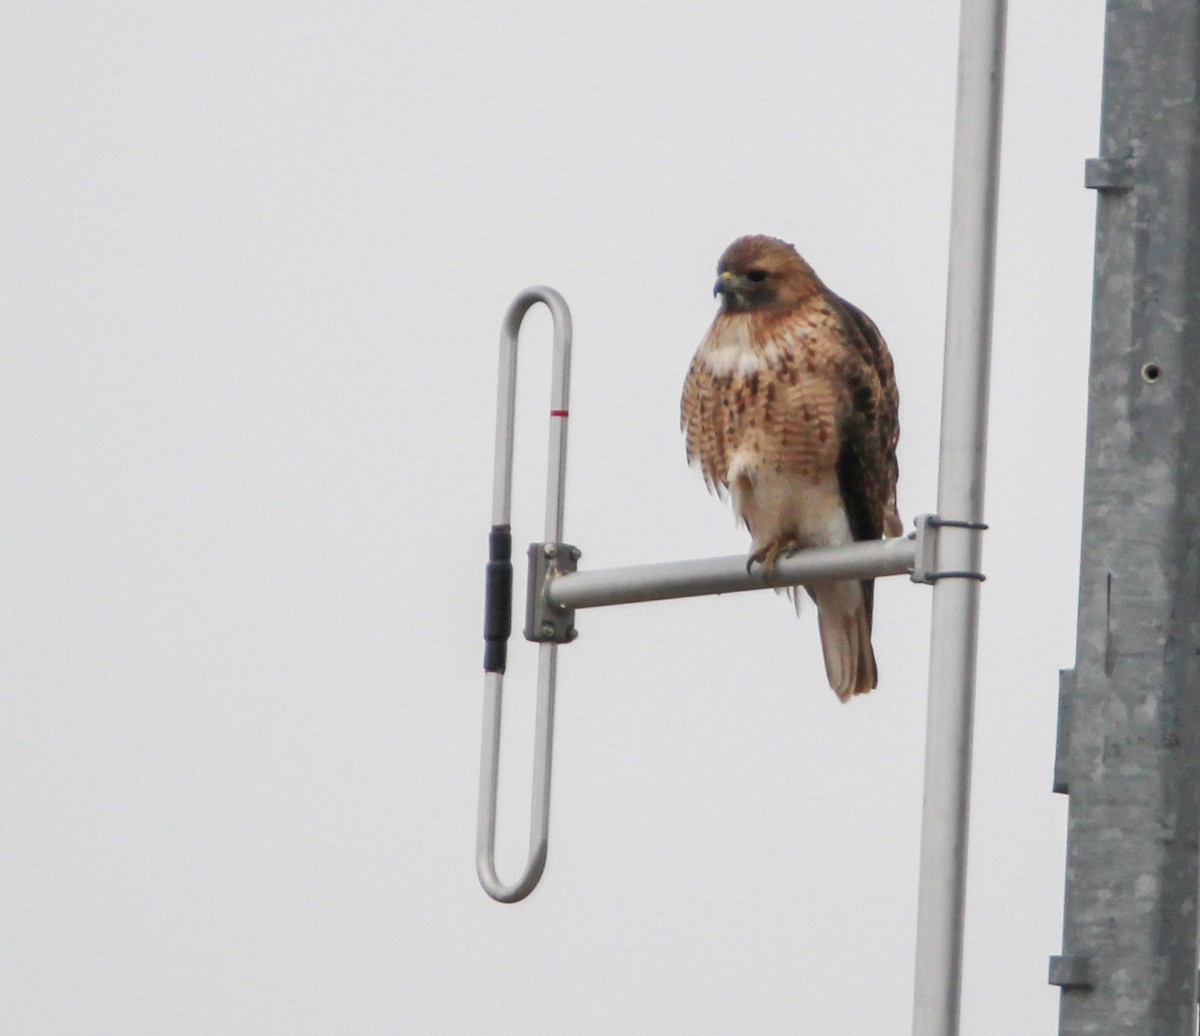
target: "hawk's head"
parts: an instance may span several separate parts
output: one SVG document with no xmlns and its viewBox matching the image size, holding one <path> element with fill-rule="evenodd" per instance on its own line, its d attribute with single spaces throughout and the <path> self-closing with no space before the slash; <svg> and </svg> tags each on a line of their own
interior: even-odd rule
<svg viewBox="0 0 1200 1036">
<path fill-rule="evenodd" d="M 801 302 L 822 290 L 823 286 L 810 266 L 796 251 L 793 246 L 781 240 L 763 235 L 752 235 L 738 238 L 725 250 L 718 264 L 718 278 L 714 287 L 714 295 L 721 295 L 723 312 L 741 312 L 776 307 L 786 308 Z"/>
</svg>

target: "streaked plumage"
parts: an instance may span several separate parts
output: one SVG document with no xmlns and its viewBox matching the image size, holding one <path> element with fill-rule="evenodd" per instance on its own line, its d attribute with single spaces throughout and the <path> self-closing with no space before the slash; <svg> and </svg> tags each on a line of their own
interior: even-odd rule
<svg viewBox="0 0 1200 1036">
<path fill-rule="evenodd" d="M 735 512 L 751 533 L 753 555 L 769 574 L 780 555 L 795 549 L 900 535 L 903 529 L 896 509 L 898 398 L 890 352 L 874 323 L 854 306 L 830 292 L 791 245 L 764 235 L 735 240 L 720 259 L 716 289 L 723 304 L 694 358 L 685 381 L 681 407 L 688 459 L 700 466 L 707 483 L 721 495 L 728 489 Z M 871 642 L 873 580 L 815 583 L 806 588 L 816 603 L 827 675 L 841 701 L 874 688 L 878 677 Z"/>
</svg>

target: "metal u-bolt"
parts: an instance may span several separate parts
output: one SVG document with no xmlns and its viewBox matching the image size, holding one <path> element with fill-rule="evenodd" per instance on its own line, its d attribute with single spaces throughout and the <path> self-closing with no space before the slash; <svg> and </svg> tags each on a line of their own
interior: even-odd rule
<svg viewBox="0 0 1200 1036">
<path fill-rule="evenodd" d="M 557 643 L 541 643 L 539 650 L 529 857 L 519 878 L 509 886 L 496 875 L 495 844 L 501 715 L 507 641 L 511 630 L 511 511 L 517 351 L 520 326 L 529 308 L 540 302 L 547 306 L 553 317 L 552 391 L 544 541 L 557 544 L 562 538 L 572 322 L 565 299 L 550 287 L 531 287 L 516 297 L 505 315 L 501 336 L 493 499 L 485 625 L 485 684 L 476 862 L 479 881 L 490 897 L 505 903 L 520 901 L 535 888 L 543 872 L 547 856 Z"/>
</svg>

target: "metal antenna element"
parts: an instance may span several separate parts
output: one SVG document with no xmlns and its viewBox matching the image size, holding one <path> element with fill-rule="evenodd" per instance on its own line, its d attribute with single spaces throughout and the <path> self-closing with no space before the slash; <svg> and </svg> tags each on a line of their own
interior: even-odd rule
<svg viewBox="0 0 1200 1036">
<path fill-rule="evenodd" d="M 1099 157 L 1086 161 L 1085 185 L 1098 192 L 1076 667 L 1061 676 L 1056 790 L 1069 794 L 1062 954 L 1050 959 L 1049 982 L 1060 987 L 1060 1036 L 1108 1033 L 1195 1036 L 1197 1029 L 1197 895 L 1200 871 L 1200 569 L 1196 532 L 1200 526 L 1200 338 L 1200 110 L 1195 97 L 1200 71 L 1200 0 L 1160 3 L 1108 0 Z"/>
<path fill-rule="evenodd" d="M 507 313 L 502 334 L 494 496 L 485 624 L 485 705 L 477 851 L 478 876 L 489 896 L 506 903 L 524 898 L 537 885 L 546 861 L 557 645 L 575 639 L 575 609 L 793 585 L 821 579 L 870 578 L 909 572 L 913 580 L 934 585 L 912 1036 L 956 1036 L 959 1024 L 973 710 L 982 547 L 983 506 L 1006 0 L 962 0 L 938 499 L 939 515 L 923 515 L 909 537 L 800 551 L 780 562 L 769 581 L 738 557 L 704 559 L 577 573 L 578 548 L 561 542 L 571 321 L 564 300 L 549 288 L 533 288 L 519 295 Z M 494 858 L 502 680 L 511 625 L 511 492 L 517 335 L 524 313 L 539 300 L 549 306 L 555 319 L 554 377 L 545 542 L 531 545 L 525 637 L 540 644 L 530 858 L 519 881 L 507 887 L 496 876 Z M 1141 372 L 1147 385 L 1159 380 L 1163 367 L 1149 362 Z"/>
<path fill-rule="evenodd" d="M 545 868 L 547 850 L 557 646 L 575 640 L 575 609 L 793 586 L 821 580 L 858 579 L 908 574 L 913 581 L 936 586 L 969 586 L 973 595 L 984 578 L 978 567 L 980 533 L 987 527 L 978 518 L 978 505 L 960 519 L 921 514 L 916 521 L 916 530 L 905 537 L 802 550 L 780 559 L 770 577 L 743 556 L 705 558 L 584 572 L 575 571 L 581 551 L 561 541 L 570 359 L 570 316 L 564 299 L 550 288 L 539 287 L 521 293 L 506 313 L 501 339 L 494 492 L 485 606 L 485 699 L 477 840 L 477 873 L 485 891 L 500 902 L 516 902 L 532 892 Z M 530 850 L 527 865 L 516 883 L 506 886 L 495 873 L 495 840 L 502 692 L 512 609 L 512 538 L 510 529 L 517 342 L 523 315 L 537 302 L 544 302 L 553 313 L 555 327 L 545 542 L 530 544 L 525 639 L 540 643 Z M 956 740 L 928 750 L 943 756 L 958 750 Z M 931 737 L 956 738 L 960 733 L 955 727 L 931 731 Z M 948 644 L 974 635 L 974 625 L 956 641 L 948 625 L 942 630 Z M 981 355 L 971 377 L 986 373 L 986 353 Z M 946 623 L 975 618 L 973 611 L 947 616 Z M 973 469 L 967 478 L 972 485 L 982 485 L 982 473 Z M 943 464 L 959 458 L 944 446 Z M 948 914 L 941 918 L 948 927 L 962 922 Z M 949 945 L 958 947 L 960 940 L 938 934 Z M 940 543 L 943 530 L 949 530 L 947 550 Z M 948 393 L 967 389 L 968 378 Z M 951 693 L 961 693 L 962 684 L 951 684 Z M 982 465 L 982 448 L 972 456 Z M 932 798 L 946 798 L 946 788 Z M 973 638 L 969 656 L 973 671 Z"/>
<path fill-rule="evenodd" d="M 556 543 L 561 539 L 563 522 L 571 343 L 572 330 L 569 309 L 561 294 L 548 287 L 533 287 L 520 294 L 511 304 L 504 319 L 501 336 L 493 496 L 485 616 L 485 685 L 476 863 L 478 877 L 486 892 L 499 902 L 515 902 L 527 896 L 541 879 L 547 856 L 557 642 L 542 642 L 539 655 L 529 859 L 515 884 L 505 885 L 498 877 L 495 864 L 495 838 L 503 685 L 512 608 L 511 513 L 518 332 L 527 311 L 540 301 L 548 307 L 553 317 L 553 367 L 545 532 L 546 540 Z"/>
<path fill-rule="evenodd" d="M 740 557 L 700 559 L 577 573 L 578 548 L 561 542 L 571 321 L 564 300 L 549 288 L 533 288 L 519 295 L 507 312 L 502 333 L 494 495 L 485 625 L 485 705 L 476 868 L 487 894 L 505 903 L 523 899 L 537 885 L 546 861 L 557 645 L 575 639 L 575 609 L 617 604 L 798 585 L 815 580 L 866 578 L 909 573 L 913 580 L 934 585 L 912 1036 L 957 1036 L 959 1023 L 973 711 L 982 548 L 983 508 L 1006 0 L 962 0 L 938 499 L 939 515 L 921 515 L 915 532 L 904 538 L 801 551 L 780 561 L 769 581 Z M 531 545 L 525 637 L 540 644 L 530 858 L 519 881 L 507 887 L 496 876 L 494 858 L 502 680 L 511 625 L 511 494 L 517 335 L 524 313 L 539 300 L 549 306 L 555 319 L 554 374 L 545 542 Z M 1159 364 L 1146 364 L 1142 376 L 1148 385 L 1161 377 Z"/>
<path fill-rule="evenodd" d="M 908 574 L 915 583 L 966 582 L 976 585 L 985 578 L 977 569 L 943 564 L 939 552 L 940 529 L 978 532 L 986 527 L 976 521 L 920 515 L 915 530 L 906 537 L 803 550 L 779 560 L 769 580 L 757 564 L 748 567 L 745 556 L 707 558 L 577 573 L 579 549 L 562 541 L 571 335 L 570 310 L 555 290 L 536 286 L 518 295 L 506 313 L 501 334 L 493 505 L 485 597 L 485 690 L 476 861 L 479 880 L 489 895 L 501 902 L 515 902 L 527 896 L 540 881 L 547 855 L 557 646 L 575 640 L 575 609 L 792 586 L 819 580 L 869 578 Z M 527 311 L 540 301 L 548 306 L 554 319 L 553 377 L 545 527 L 546 541 L 530 545 L 525 639 L 540 643 L 529 856 L 521 877 L 512 885 L 503 884 L 495 870 L 495 841 L 503 682 L 512 623 L 512 559 L 511 508 L 518 330 Z"/>
<path fill-rule="evenodd" d="M 561 542 L 570 332 L 569 313 L 560 295 L 544 287 L 520 294 L 507 313 L 502 337 L 494 502 L 486 619 L 485 704 L 477 863 L 481 883 L 492 897 L 508 903 L 526 897 L 538 882 L 546 862 L 556 647 L 575 639 L 574 609 L 801 584 L 816 579 L 869 578 L 903 573 L 934 586 L 912 1036 L 957 1036 L 959 1023 L 973 712 L 983 521 L 983 505 L 1006 0 L 962 0 L 938 500 L 940 515 L 923 515 L 908 538 L 802 551 L 780 562 L 769 583 L 739 558 L 702 559 L 592 572 L 575 572 L 579 550 Z M 500 883 L 493 864 L 502 677 L 511 622 L 511 481 L 517 332 L 525 312 L 538 300 L 547 303 L 555 317 L 554 380 L 545 542 L 531 545 L 526 639 L 541 642 L 530 858 L 522 877 L 512 887 Z M 1145 365 L 1142 376 L 1147 385 L 1160 379 L 1158 363 Z"/>
</svg>

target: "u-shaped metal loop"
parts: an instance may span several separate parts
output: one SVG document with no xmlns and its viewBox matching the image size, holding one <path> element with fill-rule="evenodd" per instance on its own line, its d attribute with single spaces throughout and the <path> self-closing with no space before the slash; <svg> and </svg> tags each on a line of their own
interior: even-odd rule
<svg viewBox="0 0 1200 1036">
<path fill-rule="evenodd" d="M 507 642 L 511 628 L 511 506 L 518 336 L 522 322 L 529 309 L 540 301 L 550 309 L 554 323 L 549 452 L 544 540 L 554 544 L 562 541 L 572 325 L 569 310 L 563 297 L 551 288 L 541 286 L 528 289 L 516 297 L 505 315 L 501 335 L 492 520 L 487 588 L 485 684 L 476 862 L 477 875 L 485 891 L 498 902 L 516 902 L 527 896 L 536 886 L 544 870 L 547 854 L 557 643 L 541 643 L 539 652 L 529 856 L 518 881 L 508 886 L 499 879 L 494 862 L 502 701 Z"/>
</svg>

